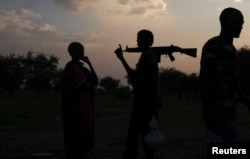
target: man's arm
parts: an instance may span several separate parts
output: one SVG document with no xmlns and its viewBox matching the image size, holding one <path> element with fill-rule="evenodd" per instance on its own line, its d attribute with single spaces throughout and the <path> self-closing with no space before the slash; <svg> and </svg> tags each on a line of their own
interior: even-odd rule
<svg viewBox="0 0 250 159">
<path fill-rule="evenodd" d="M 98 84 L 98 78 L 96 73 L 88 57 L 86 55 L 83 60 L 84 61 L 88 64 L 90 69 L 91 75 L 91 79 L 94 85 L 97 86 Z"/>
<path fill-rule="evenodd" d="M 130 80 L 133 82 L 135 79 L 135 73 L 130 67 L 126 61 L 123 56 L 122 48 L 120 44 L 119 43 L 119 48 L 115 50 L 115 53 L 116 55 L 123 65 L 123 66 L 125 69 L 128 75 Z"/>
</svg>

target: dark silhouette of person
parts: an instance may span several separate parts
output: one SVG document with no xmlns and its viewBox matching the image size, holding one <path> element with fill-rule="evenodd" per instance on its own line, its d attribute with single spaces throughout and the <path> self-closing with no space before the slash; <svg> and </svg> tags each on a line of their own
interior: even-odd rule
<svg viewBox="0 0 250 159">
<path fill-rule="evenodd" d="M 239 100 L 243 103 L 250 108 L 250 104 L 249 99 L 242 90 L 239 83 L 239 60 L 236 49 L 233 44 L 233 38 L 239 38 L 242 28 L 244 21 L 242 13 L 238 10 L 234 8 L 225 8 L 221 13 L 219 18 L 221 26 L 221 30 L 219 35 L 212 38 L 207 41 L 203 47 L 202 51 L 202 55 L 200 63 L 200 74 L 199 76 L 201 84 L 202 113 L 206 125 L 207 131 L 206 129 L 205 151 L 208 143 L 223 143 L 238 142 L 240 141 L 235 117 L 236 111 L 236 105 Z M 206 152 L 204 152 L 205 157 Z"/>
<path fill-rule="evenodd" d="M 86 159 L 88 153 L 94 146 L 94 89 L 98 82 L 97 76 L 88 57 L 84 55 L 84 47 L 81 43 L 77 42 L 72 42 L 68 47 L 68 51 L 72 59 L 72 60 L 67 63 L 63 71 L 62 84 L 62 99 L 63 121 L 64 138 L 65 152 L 65 158 L 68 159 L 78 159 L 76 158 Z M 83 61 L 89 65 L 90 70 L 85 67 Z"/>
<path fill-rule="evenodd" d="M 153 43 L 154 39 L 152 31 L 147 30 L 140 30 L 137 35 L 137 43 L 138 47 L 142 52 L 136 67 L 135 71 L 132 70 L 124 58 L 121 45 L 118 46 L 120 47 L 114 51 L 116 55 L 123 65 L 133 86 L 134 92 L 134 99 L 132 111 L 128 131 L 127 141 L 123 159 L 137 159 L 137 150 L 139 138 L 141 135 L 142 137 L 144 154 L 146 159 L 153 159 L 154 155 L 154 151 L 145 143 L 144 138 L 146 134 L 150 131 L 150 127 L 147 125 L 154 115 L 157 119 L 158 113 L 158 109 L 160 106 L 159 81 L 159 75 L 157 57 L 156 53 L 149 48 Z"/>
</svg>

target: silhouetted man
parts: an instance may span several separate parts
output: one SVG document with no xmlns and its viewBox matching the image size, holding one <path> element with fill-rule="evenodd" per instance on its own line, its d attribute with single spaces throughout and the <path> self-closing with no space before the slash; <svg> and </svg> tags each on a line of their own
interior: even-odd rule
<svg viewBox="0 0 250 159">
<path fill-rule="evenodd" d="M 64 138 L 65 154 L 65 159 L 86 159 L 88 154 L 90 150 L 94 148 L 94 89 L 98 82 L 97 76 L 93 67 L 90 61 L 84 52 L 84 47 L 81 43 L 77 42 L 72 42 L 68 47 L 68 51 L 70 56 L 72 60 L 67 63 L 63 71 L 62 84 L 62 99 L 63 121 Z M 85 67 L 84 63 L 88 64 L 90 70 Z"/>
<path fill-rule="evenodd" d="M 138 47 L 142 52 L 139 60 L 136 66 L 136 71 L 134 72 L 129 66 L 123 56 L 121 45 L 115 52 L 118 58 L 122 63 L 124 67 L 127 72 L 129 77 L 133 84 L 135 94 L 132 112 L 129 126 L 127 139 L 127 143 L 124 155 L 124 159 L 137 159 L 137 151 L 138 141 L 141 134 L 142 137 L 144 154 L 146 159 L 153 159 L 154 155 L 154 151 L 147 145 L 145 144 L 144 137 L 150 130 L 150 128 L 148 125 L 149 121 L 151 120 L 153 116 L 157 116 L 160 103 L 159 90 L 159 77 L 157 57 L 155 52 L 149 48 L 153 43 L 154 38 L 152 32 L 147 30 L 140 30 L 137 35 L 137 43 Z"/>
<path fill-rule="evenodd" d="M 234 8 L 225 8 L 221 13 L 220 18 L 221 30 L 219 35 L 208 40 L 203 47 L 202 51 L 202 55 L 200 65 L 201 96 L 202 100 L 203 116 L 207 128 L 206 141 L 206 145 L 211 142 L 220 143 L 239 142 L 239 137 L 235 117 L 237 101 L 240 100 L 246 105 L 250 108 L 250 103 L 248 98 L 243 92 L 239 84 L 239 61 L 236 49 L 233 44 L 233 39 L 239 37 L 241 32 L 244 21 L 242 13 L 238 10 Z"/>
</svg>

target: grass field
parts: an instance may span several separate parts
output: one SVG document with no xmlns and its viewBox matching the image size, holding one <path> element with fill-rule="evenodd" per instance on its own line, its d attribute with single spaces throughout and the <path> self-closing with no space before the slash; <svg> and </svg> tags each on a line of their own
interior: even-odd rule
<svg viewBox="0 0 250 159">
<path fill-rule="evenodd" d="M 61 116 L 61 100 L 60 95 L 50 94 L 51 93 L 44 94 L 39 98 L 32 94 L 22 93 L 24 94 L 18 94 L 14 97 L 10 97 L 4 94 L 0 95 L 0 125 L 6 125 L 16 127 L 22 129 L 31 129 L 38 130 L 46 128 L 50 123 L 51 119 Z M 177 100 L 177 97 L 173 96 L 167 96 L 163 98 L 163 106 L 160 112 L 160 118 L 166 120 L 193 120 L 196 122 L 201 122 L 200 113 L 200 100 Z M 96 118 L 100 118 L 110 116 L 115 116 L 130 113 L 133 97 L 126 99 L 119 99 L 113 95 L 96 95 L 95 100 L 95 110 Z"/>
<path fill-rule="evenodd" d="M 33 94 L 21 93 L 23 94 L 18 94 L 14 97 L 10 97 L 4 94 L 0 94 L 0 125 L 5 125 L 14 126 L 25 129 L 36 129 L 43 128 L 47 127 L 51 119 L 57 116 L 61 116 L 61 99 L 60 95 L 57 95 L 48 93 L 44 94 L 39 98 Z M 199 123 L 202 123 L 201 114 L 201 107 L 200 100 L 196 100 L 186 99 L 178 100 L 177 96 L 166 96 L 162 98 L 163 104 L 162 110 L 160 112 L 160 118 L 164 120 L 187 120 Z M 114 116 L 129 113 L 132 105 L 133 97 L 126 99 L 119 99 L 113 95 L 96 95 L 95 100 L 95 108 L 96 118 L 99 118 L 109 116 Z M 243 119 L 249 116 L 249 111 L 243 106 L 240 103 L 238 107 L 239 120 L 243 123 L 249 122 Z"/>
<path fill-rule="evenodd" d="M 53 152 L 54 155 L 46 158 L 51 159 L 56 159 L 63 158 L 63 147 L 61 123 L 61 99 L 59 95 L 49 93 L 45 93 L 39 98 L 32 94 L 24 93 L 20 93 L 13 97 L 9 97 L 4 94 L 0 94 L 0 144 L 0 159 L 28 159 L 28 156 L 33 159 L 38 157 L 30 155 L 36 152 Z M 190 153 L 190 157 L 197 158 L 200 153 L 200 146 L 202 145 L 204 125 L 201 116 L 200 100 L 184 99 L 178 100 L 177 96 L 166 96 L 162 98 L 163 104 L 159 119 L 163 131 L 166 132 L 167 140 L 172 146 L 166 145 L 166 151 L 161 151 L 157 159 L 165 159 L 164 155 L 169 154 L 166 158 L 179 159 L 188 157 L 178 152 L 180 148 Z M 119 99 L 113 95 L 96 95 L 95 104 L 96 126 L 97 150 L 91 154 L 93 158 L 100 158 L 104 159 L 121 158 L 121 151 L 124 147 L 126 134 L 133 98 L 123 99 Z M 238 122 L 240 126 L 240 131 L 243 135 L 243 139 L 249 141 L 248 132 L 250 129 L 250 113 L 245 107 L 239 104 L 238 109 Z M 179 155 L 179 157 L 169 155 L 170 152 Z"/>
</svg>

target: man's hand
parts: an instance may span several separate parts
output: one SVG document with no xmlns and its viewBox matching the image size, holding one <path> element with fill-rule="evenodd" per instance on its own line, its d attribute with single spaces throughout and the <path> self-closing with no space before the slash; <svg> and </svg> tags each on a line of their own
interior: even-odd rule
<svg viewBox="0 0 250 159">
<path fill-rule="evenodd" d="M 119 48 L 118 48 L 114 51 L 115 53 L 118 58 L 119 59 L 121 59 L 119 60 L 123 59 L 123 54 L 121 45 L 119 43 Z"/>
<path fill-rule="evenodd" d="M 86 56 L 84 56 L 82 60 L 88 64 L 91 65 L 91 63 L 88 57 Z"/>
</svg>

